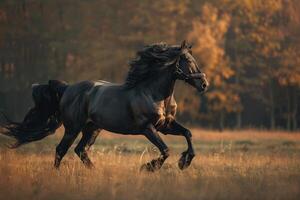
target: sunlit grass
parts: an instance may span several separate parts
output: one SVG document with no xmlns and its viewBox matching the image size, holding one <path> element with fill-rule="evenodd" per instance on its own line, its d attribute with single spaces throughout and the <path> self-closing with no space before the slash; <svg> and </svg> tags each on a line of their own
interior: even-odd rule
<svg viewBox="0 0 300 200">
<path fill-rule="evenodd" d="M 189 169 L 180 171 L 176 165 L 181 153 L 186 147 L 184 139 L 180 137 L 164 137 L 171 149 L 171 156 L 160 171 L 153 173 L 139 172 L 140 165 L 156 157 L 157 153 L 144 137 L 130 137 L 105 134 L 97 140 L 95 147 L 88 153 L 95 164 L 95 169 L 91 170 L 84 168 L 79 159 L 74 155 L 72 147 L 62 163 L 60 170 L 52 169 L 55 146 L 59 140 L 58 136 L 51 137 L 37 143 L 28 145 L 16 150 L 8 150 L 1 144 L 0 151 L 0 199 L 299 199 L 300 195 L 300 134 L 279 132 L 275 133 L 255 131 L 229 132 L 223 133 L 194 129 L 194 143 L 197 151 L 197 155 Z"/>
</svg>

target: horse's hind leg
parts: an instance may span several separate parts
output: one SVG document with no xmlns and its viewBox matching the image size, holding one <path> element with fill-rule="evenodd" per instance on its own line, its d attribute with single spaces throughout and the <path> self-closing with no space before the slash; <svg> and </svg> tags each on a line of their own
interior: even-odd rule
<svg viewBox="0 0 300 200">
<path fill-rule="evenodd" d="M 55 168 L 59 168 L 60 164 L 61 161 L 64 156 L 67 152 L 70 147 L 71 146 L 78 135 L 80 131 L 81 130 L 74 131 L 76 130 L 67 129 L 66 127 L 64 135 L 62 139 L 56 148 L 56 152 L 54 166 Z"/>
<path fill-rule="evenodd" d="M 75 152 L 79 157 L 82 161 L 83 163 L 86 167 L 91 168 L 93 167 L 93 165 L 87 154 L 86 146 L 88 146 L 88 148 L 94 143 L 101 130 L 93 124 L 91 123 L 89 123 L 83 128 L 82 133 L 82 137 L 78 144 L 75 148 Z"/>
<path fill-rule="evenodd" d="M 86 148 L 87 152 L 89 150 L 91 146 L 95 143 L 96 139 L 98 136 L 101 130 L 102 129 L 98 129 L 96 130 L 92 133 L 90 138 L 87 143 Z"/>
<path fill-rule="evenodd" d="M 153 125 L 151 125 L 144 131 L 144 135 L 160 150 L 161 154 L 160 158 L 154 159 L 150 162 L 146 163 L 147 164 L 142 165 L 141 170 L 147 169 L 145 170 L 149 171 L 154 171 L 160 169 L 166 159 L 167 159 L 169 155 L 168 151 L 170 150 L 168 148 L 159 135 L 157 131 Z"/>
</svg>

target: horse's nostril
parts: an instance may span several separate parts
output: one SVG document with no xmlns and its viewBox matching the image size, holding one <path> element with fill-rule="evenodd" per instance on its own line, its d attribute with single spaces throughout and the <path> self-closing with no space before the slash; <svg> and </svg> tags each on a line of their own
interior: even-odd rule
<svg viewBox="0 0 300 200">
<path fill-rule="evenodd" d="M 207 86 L 207 84 L 203 83 L 202 85 L 202 89 L 205 89 Z"/>
</svg>

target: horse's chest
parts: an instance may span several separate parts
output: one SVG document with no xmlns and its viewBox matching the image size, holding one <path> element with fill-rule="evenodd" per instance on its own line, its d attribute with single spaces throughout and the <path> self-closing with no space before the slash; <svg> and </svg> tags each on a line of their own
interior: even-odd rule
<svg viewBox="0 0 300 200">
<path fill-rule="evenodd" d="M 164 119 L 167 114 L 167 106 L 164 101 L 155 102 L 153 101 L 142 101 L 140 102 L 138 101 L 134 103 L 132 107 L 134 118 L 136 121 L 136 123 L 140 125 L 145 124 L 150 122 L 154 124 L 158 121 L 164 120 Z"/>
<path fill-rule="evenodd" d="M 166 115 L 167 108 L 165 104 L 166 103 L 162 101 L 160 102 L 155 103 L 154 110 L 154 114 L 155 112 L 158 116 L 162 116 Z"/>
</svg>

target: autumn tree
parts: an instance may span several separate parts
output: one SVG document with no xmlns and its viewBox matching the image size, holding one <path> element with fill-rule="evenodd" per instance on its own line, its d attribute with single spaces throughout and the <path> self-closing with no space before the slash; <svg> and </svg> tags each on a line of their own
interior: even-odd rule
<svg viewBox="0 0 300 200">
<path fill-rule="evenodd" d="M 234 85 L 229 80 L 235 73 L 230 66 L 224 51 L 224 41 L 230 20 L 230 16 L 226 14 L 219 14 L 218 9 L 209 4 L 205 4 L 202 9 L 202 15 L 193 21 L 193 30 L 189 33 L 188 38 L 194 43 L 193 54 L 197 57 L 209 79 L 211 91 L 206 95 L 208 104 L 209 110 L 213 118 L 218 117 L 219 119 L 219 125 L 222 130 L 224 127 L 224 122 L 226 113 L 239 112 L 241 108 L 239 96 L 234 90 Z"/>
<path fill-rule="evenodd" d="M 286 105 L 286 110 L 285 114 L 286 122 L 286 128 L 289 130 L 297 130 L 297 119 L 299 98 L 300 76 L 300 42 L 299 38 L 300 28 L 300 3 L 297 1 L 291 0 L 287 1 L 283 8 L 282 16 L 285 20 L 283 21 L 281 29 L 283 34 L 284 38 L 281 45 L 282 49 L 280 56 L 280 66 L 277 71 L 276 74 L 279 85 L 283 87 L 284 93 L 284 105 Z"/>
<path fill-rule="evenodd" d="M 210 83 L 209 91 L 203 97 L 186 84 L 178 81 L 175 92 L 179 110 L 178 117 L 185 122 L 210 127 L 233 127 L 240 128 L 245 126 L 284 127 L 288 129 L 296 129 L 299 122 L 299 64 L 300 6 L 298 0 L 172 0 L 150 1 L 130 0 L 126 1 L 112 0 L 69 1 L 63 0 L 21 0 L 1 0 L 0 5 L 0 107 L 15 118 L 21 118 L 31 104 L 30 85 L 36 82 L 46 83 L 48 79 L 61 79 L 72 83 L 77 81 L 102 79 L 122 83 L 128 70 L 128 62 L 134 57 L 137 50 L 150 43 L 163 42 L 170 44 L 177 44 L 186 39 L 193 44 L 193 54 L 198 62 L 201 70 L 206 73 Z"/>
</svg>

